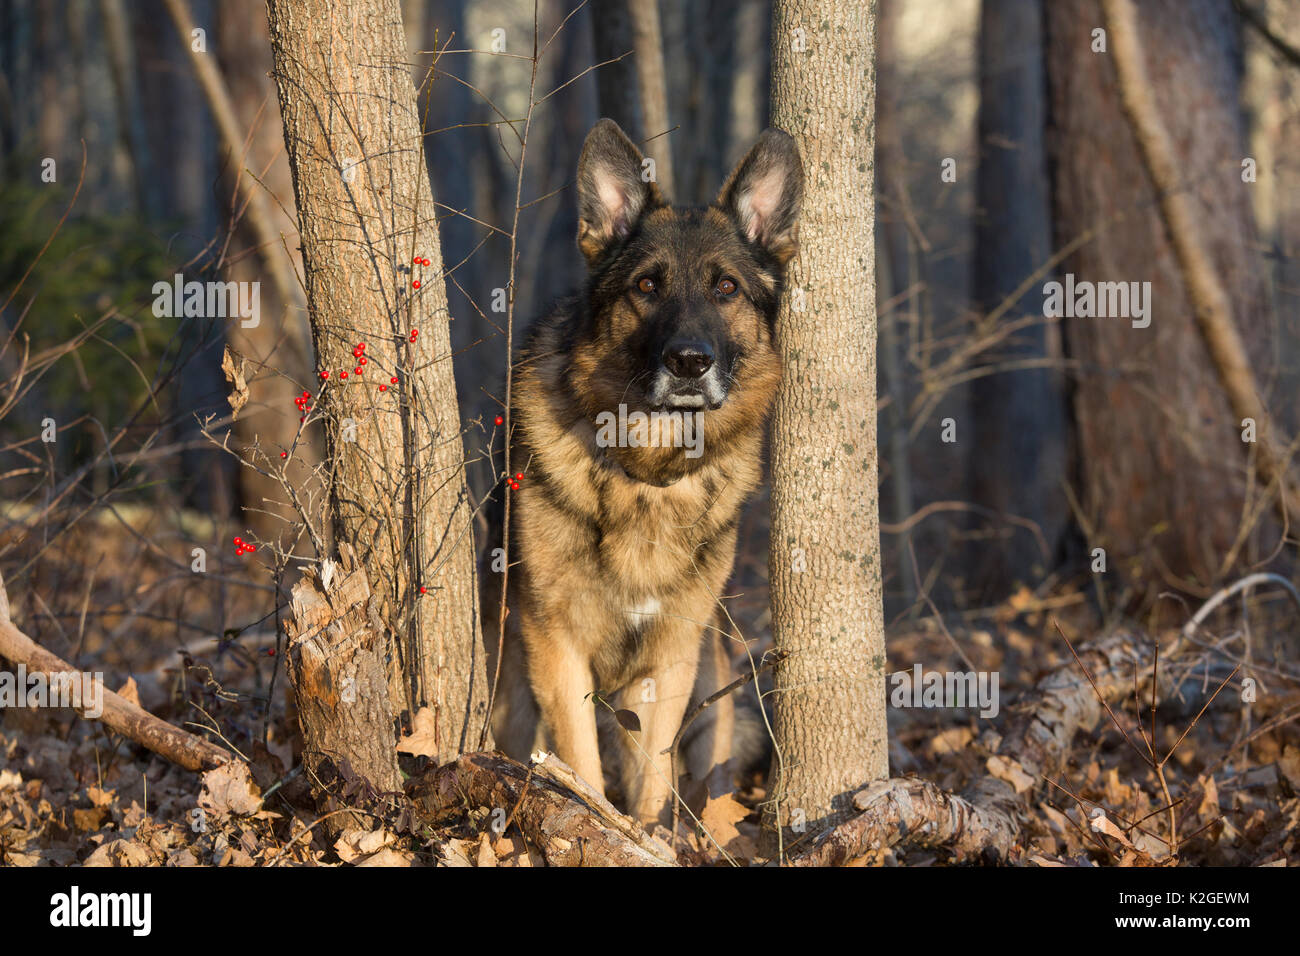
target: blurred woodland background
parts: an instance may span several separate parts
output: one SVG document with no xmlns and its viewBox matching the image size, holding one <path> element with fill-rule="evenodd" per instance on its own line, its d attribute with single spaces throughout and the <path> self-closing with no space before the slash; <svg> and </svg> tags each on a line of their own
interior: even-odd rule
<svg viewBox="0 0 1300 956">
<path fill-rule="evenodd" d="M 1295 518 L 1280 513 L 1278 484 L 1262 480 L 1206 347 L 1147 170 L 1122 109 L 1110 58 L 1092 50 L 1100 0 L 878 0 L 876 32 L 876 202 L 880 511 L 890 669 L 962 657 L 1030 681 L 1065 659 L 1049 620 L 1076 638 L 1134 620 L 1153 633 L 1182 625 L 1200 602 L 1244 574 L 1266 570 L 1296 581 Z M 0 562 L 14 615 L 61 656 L 132 679 L 146 708 L 209 725 L 293 765 L 294 748 L 274 676 L 288 563 L 264 567 L 232 554 L 232 535 L 270 542 L 288 533 L 293 510 L 275 477 L 240 463 L 240 449 L 293 447 L 310 462 L 294 399 L 317 385 L 291 183 L 263 0 L 1 0 L 0 34 Z M 616 4 L 538 3 L 536 31 L 554 43 L 533 62 L 534 6 L 516 0 L 401 0 L 440 230 L 471 497 L 479 501 L 492 481 L 483 457 L 507 362 L 503 315 L 491 303 L 510 278 L 511 223 L 521 145 L 500 123 L 528 112 L 530 88 L 553 93 L 530 114 L 514 294 L 517 326 L 582 281 L 573 185 L 579 143 L 598 117 L 609 114 L 660 154 L 660 182 L 676 203 L 705 204 L 769 119 L 771 0 L 662 0 L 656 37 L 638 31 Z M 1300 4 L 1287 0 L 1139 0 L 1149 80 L 1245 345 L 1273 436 L 1300 436 Z M 174 275 L 261 283 L 261 322 L 154 317 L 152 285 Z M 1263 587 L 1224 629 L 1295 695 L 1296 615 L 1280 589 Z M 730 604 L 738 625 L 759 649 L 768 642 L 767 500 L 747 507 Z M 1150 284 L 1151 320 L 1045 316 L 1045 284 L 1066 277 Z M 891 762 L 905 772 L 955 748 L 950 726 L 891 712 Z M 221 356 L 228 345 L 250 362 L 247 403 L 233 420 Z M 193 548 L 204 548 L 208 574 L 192 575 Z M 193 53 L 192 29 L 205 30 L 206 53 Z M 9 714 L 3 732 L 34 718 Z"/>
</svg>

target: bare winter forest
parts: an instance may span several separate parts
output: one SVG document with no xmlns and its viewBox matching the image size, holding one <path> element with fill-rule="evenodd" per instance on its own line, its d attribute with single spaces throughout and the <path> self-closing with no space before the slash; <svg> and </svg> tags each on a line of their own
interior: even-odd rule
<svg viewBox="0 0 1300 956">
<path fill-rule="evenodd" d="M 0 867 L 549 866 L 1288 867 L 1300 851 L 1300 3 L 1278 0 L 0 0 Z"/>
</svg>

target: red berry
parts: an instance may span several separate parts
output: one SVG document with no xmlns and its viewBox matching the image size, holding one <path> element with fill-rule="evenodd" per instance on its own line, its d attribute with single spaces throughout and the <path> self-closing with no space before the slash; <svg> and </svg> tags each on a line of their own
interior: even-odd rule
<svg viewBox="0 0 1300 956">
<path fill-rule="evenodd" d="M 422 261 L 421 257 L 416 256 L 413 260 L 413 264 L 414 264 L 418 265 L 422 263 Z"/>
<path fill-rule="evenodd" d="M 387 390 L 387 385 L 380 384 L 379 388 L 379 392 L 386 392 Z"/>
<path fill-rule="evenodd" d="M 519 490 L 520 486 L 519 481 L 511 481 L 510 486 L 511 490 Z"/>
<path fill-rule="evenodd" d="M 367 344 L 363 341 L 356 344 L 356 348 L 364 353 Z"/>
<path fill-rule="evenodd" d="M 310 392 L 306 390 L 302 392 L 302 396 L 301 397 L 305 399 L 310 398 Z"/>
<path fill-rule="evenodd" d="M 282 459 L 287 458 L 287 452 L 283 451 L 279 454 Z"/>
<path fill-rule="evenodd" d="M 300 423 L 306 422 L 305 421 L 305 417 L 300 417 Z"/>
<path fill-rule="evenodd" d="M 345 379 L 348 377 L 348 373 L 345 371 L 341 371 L 340 374 L 340 379 Z"/>
<path fill-rule="evenodd" d="M 421 287 L 421 283 L 419 279 L 413 280 L 412 285 L 413 289 L 418 289 Z"/>
<path fill-rule="evenodd" d="M 427 587 L 421 586 L 419 590 L 421 594 L 426 594 L 427 592 Z"/>
<path fill-rule="evenodd" d="M 393 384 L 398 384 L 398 377 L 394 376 L 390 378 L 390 383 Z"/>
<path fill-rule="evenodd" d="M 233 538 L 233 543 L 237 545 L 242 545 L 242 538 L 238 536 Z"/>
<path fill-rule="evenodd" d="M 427 267 L 431 265 L 431 260 L 427 257 L 422 259 L 421 265 Z"/>
<path fill-rule="evenodd" d="M 330 373 L 327 371 L 320 371 L 320 379 L 324 380 L 328 379 Z"/>
<path fill-rule="evenodd" d="M 360 355 L 358 359 L 359 364 L 363 366 L 367 364 L 368 360 L 364 355 Z"/>
<path fill-rule="evenodd" d="M 275 656 L 276 652 L 274 648 L 269 648 L 267 651 L 267 655 L 270 656 Z"/>
<path fill-rule="evenodd" d="M 236 549 L 236 555 L 241 556 L 245 553 L 245 549 L 241 546 Z"/>
<path fill-rule="evenodd" d="M 494 418 L 494 424 L 497 426 L 501 426 L 504 422 L 504 418 L 499 415 Z"/>
<path fill-rule="evenodd" d="M 363 369 L 361 366 L 357 366 L 354 370 L 354 374 L 359 376 L 363 373 Z"/>
<path fill-rule="evenodd" d="M 256 552 L 257 549 L 255 545 L 250 544 L 245 546 L 248 552 Z"/>
<path fill-rule="evenodd" d="M 416 338 L 418 336 L 419 332 L 418 328 L 412 328 L 410 335 L 412 339 Z"/>
</svg>

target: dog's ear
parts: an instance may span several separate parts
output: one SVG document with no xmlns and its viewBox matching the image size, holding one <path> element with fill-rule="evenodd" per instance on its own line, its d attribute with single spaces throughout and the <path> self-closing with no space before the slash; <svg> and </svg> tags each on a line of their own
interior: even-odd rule
<svg viewBox="0 0 1300 956">
<path fill-rule="evenodd" d="M 595 264 L 612 245 L 627 237 L 643 213 L 664 204 L 656 185 L 642 179 L 643 156 L 614 120 L 605 118 L 598 121 L 586 138 L 579 161 L 577 180 L 579 206 L 578 246 L 590 264 Z"/>
<path fill-rule="evenodd" d="M 784 266 L 797 252 L 797 221 L 803 194 L 803 167 L 794 138 L 782 131 L 770 128 L 763 132 L 753 147 L 732 173 L 718 198 L 718 203 L 731 214 L 749 240 L 763 247 Z"/>
</svg>

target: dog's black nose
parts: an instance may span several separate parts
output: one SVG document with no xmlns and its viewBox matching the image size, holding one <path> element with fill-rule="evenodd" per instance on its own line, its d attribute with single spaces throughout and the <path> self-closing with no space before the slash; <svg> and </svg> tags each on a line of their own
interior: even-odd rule
<svg viewBox="0 0 1300 956">
<path fill-rule="evenodd" d="M 715 361 L 712 348 L 708 344 L 697 341 L 685 341 L 680 340 L 671 342 L 665 347 L 662 357 L 663 364 L 671 373 L 680 378 L 698 378 L 703 375 L 711 368 Z"/>
</svg>

